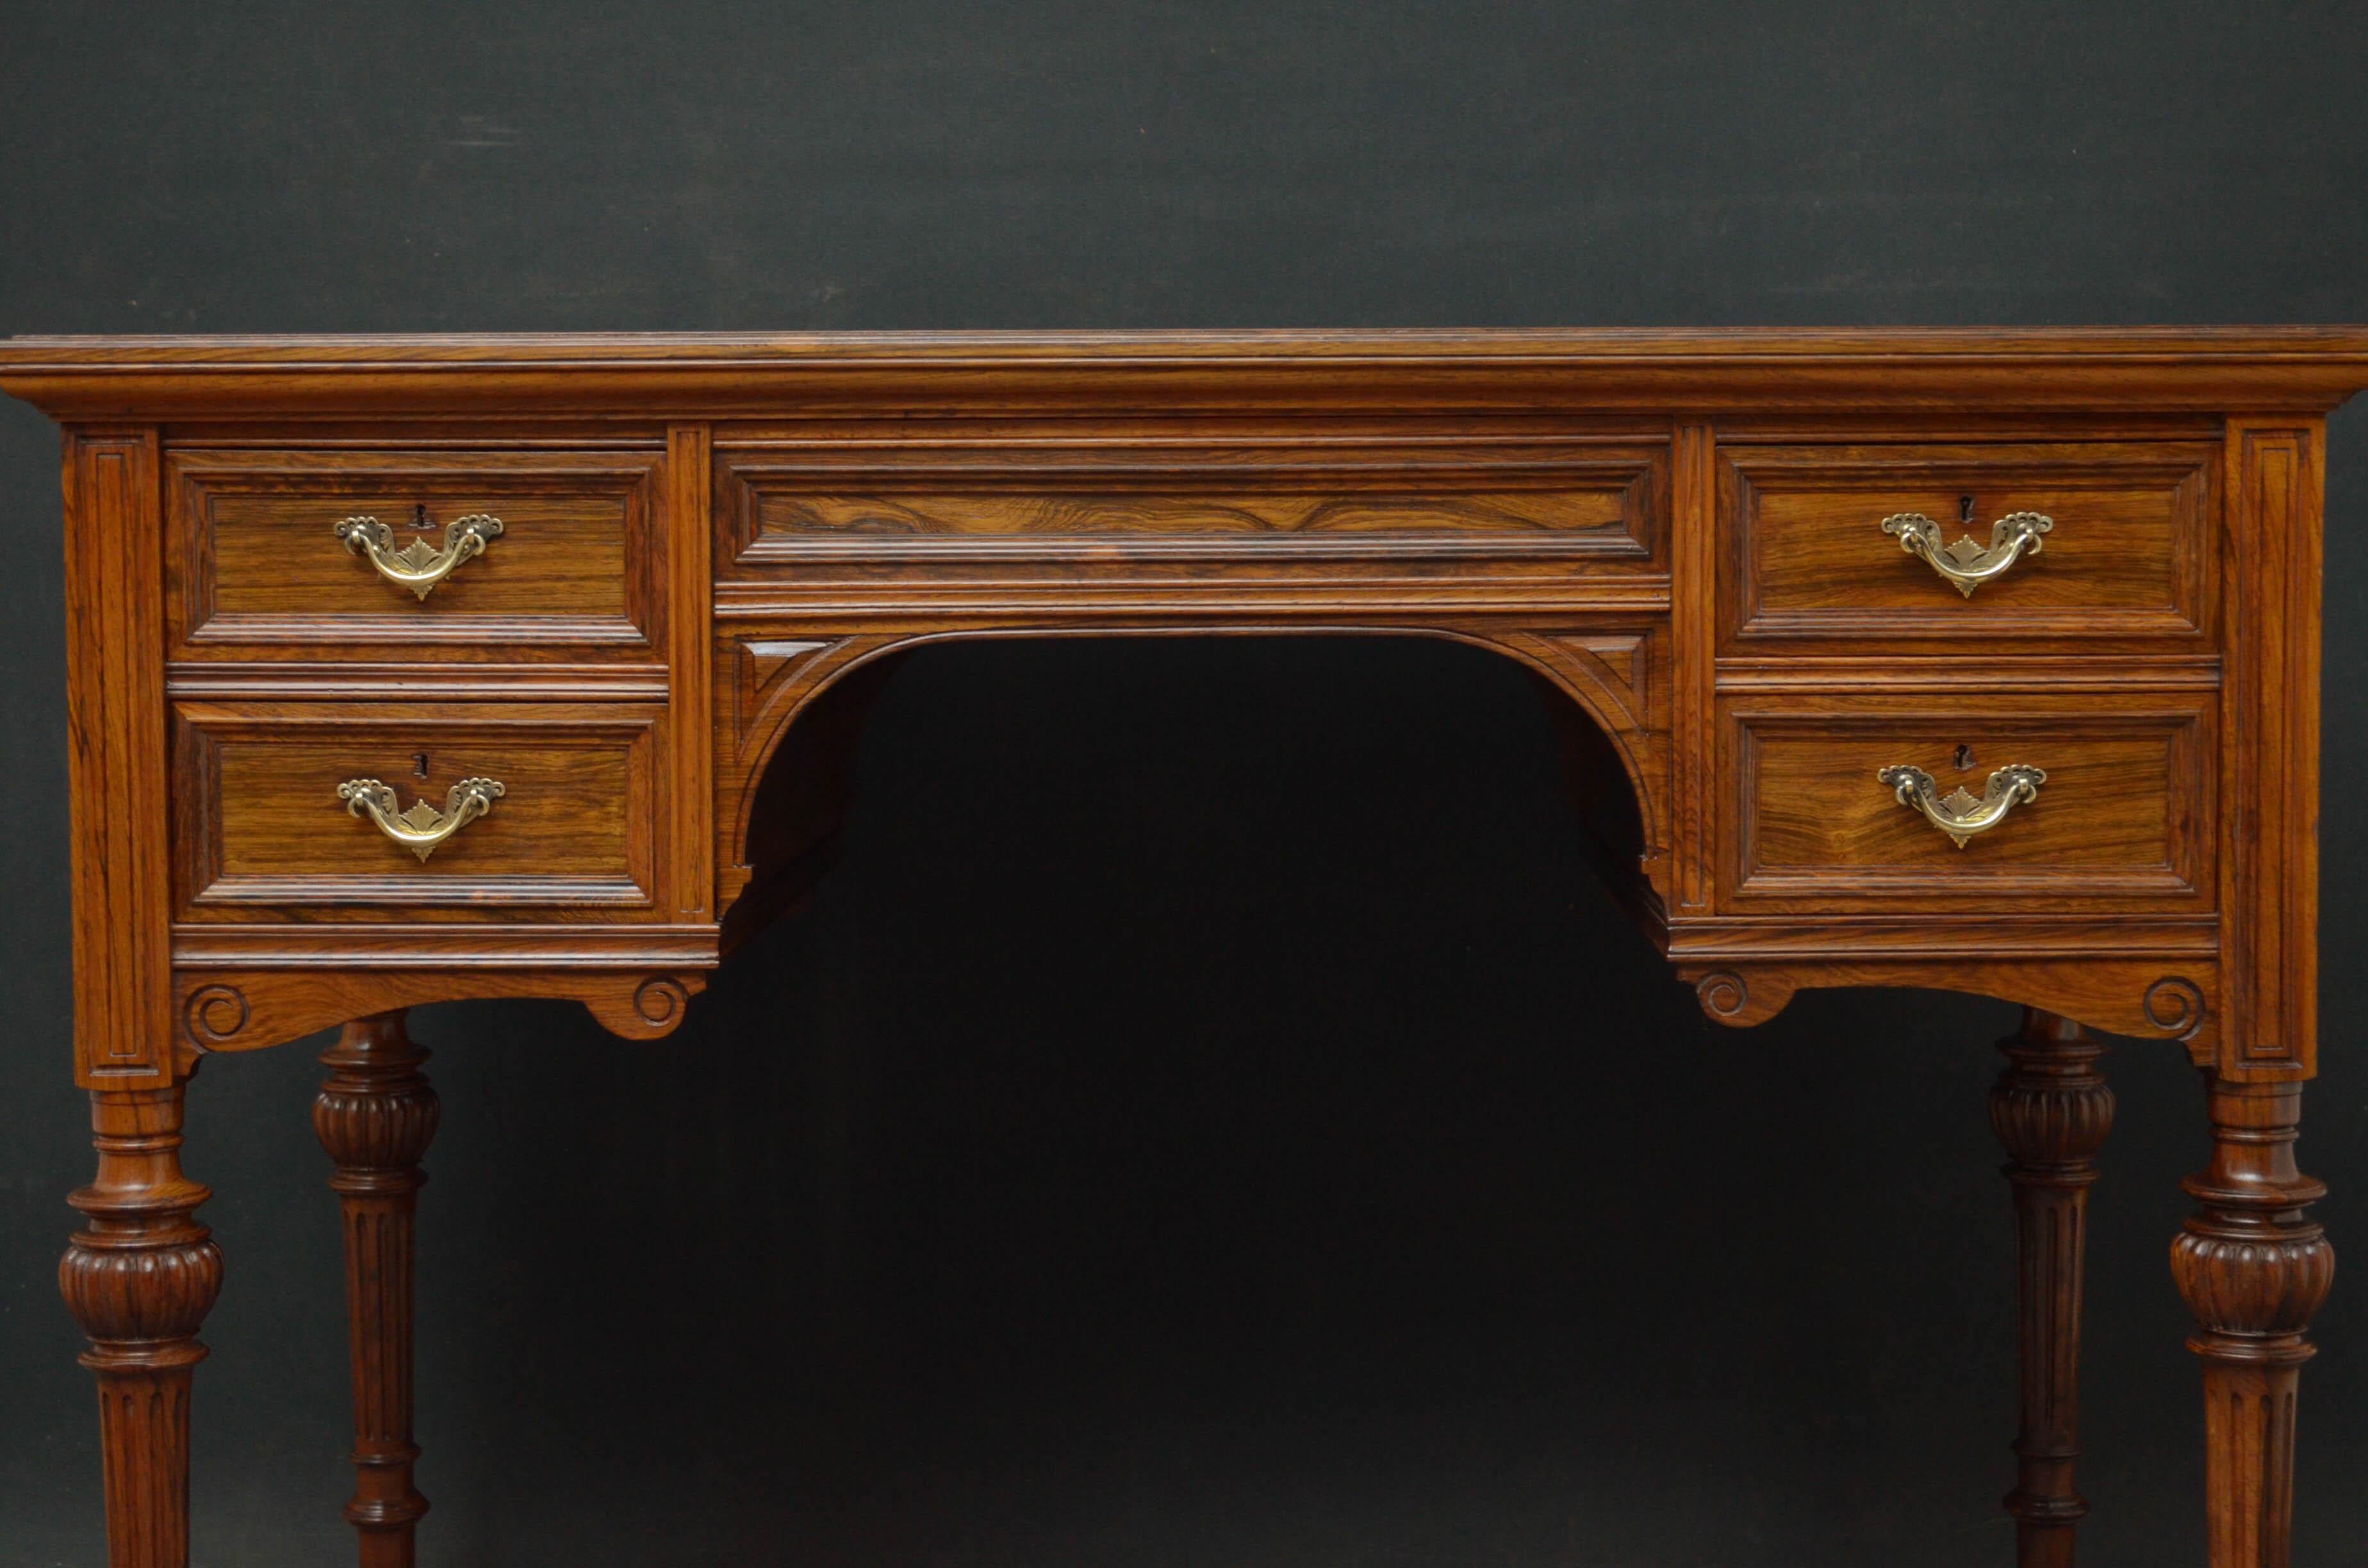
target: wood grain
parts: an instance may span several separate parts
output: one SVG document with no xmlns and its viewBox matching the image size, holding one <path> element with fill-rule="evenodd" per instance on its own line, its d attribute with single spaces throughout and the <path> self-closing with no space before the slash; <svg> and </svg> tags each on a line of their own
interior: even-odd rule
<svg viewBox="0 0 2368 1568">
<path fill-rule="evenodd" d="M 1681 916 L 1707 915 L 1714 903 L 1717 771 L 1713 701 L 1716 679 L 1715 596 L 1701 585 L 1713 583 L 1718 549 L 1717 517 L 1714 508 L 1716 455 L 1710 429 L 1701 424 L 1688 424 L 1678 429 L 1673 593 L 1670 611 L 1674 695 L 1672 746 L 1675 768 L 1672 837 L 1676 865 L 1675 912 Z M 1677 581 L 1697 585 L 1682 597 L 1674 592 Z"/>
<path fill-rule="evenodd" d="M 1727 909 L 1839 910 L 1902 901 L 1930 911 L 2013 910 L 2035 916 L 2079 907 L 2208 911 L 2214 901 L 2213 702 L 2207 693 L 2161 694 L 2147 703 L 2119 696 L 2045 697 L 1959 693 L 1736 697 L 1722 701 L 1724 766 L 1736 793 L 1728 854 Z M 1991 771 L 2014 763 L 2040 767 L 2048 776 L 2036 799 L 1960 847 L 1876 778 L 1880 768 L 1901 764 L 1923 767 L 1943 794 L 1961 787 L 1978 798 Z"/>
<path fill-rule="evenodd" d="M 2208 1109 L 2214 1138 L 2212 1165 L 2182 1184 L 2198 1205 L 2172 1246 L 2173 1275 L 2197 1324 L 2188 1345 L 2204 1362 L 2208 1568 L 2290 1568 L 2299 1369 L 2315 1353 L 2305 1331 L 2332 1287 L 2335 1258 L 2322 1229 L 2305 1211 L 2327 1189 L 2299 1171 L 2294 1155 L 2303 1092 L 2299 1083 L 2233 1083 L 2215 1074 L 2207 1079 Z"/>
<path fill-rule="evenodd" d="M 2244 806 L 2222 820 L 2224 898 L 2234 917 L 2224 928 L 2225 955 L 2246 1032 L 2223 1074 L 2233 1080 L 2296 1067 L 2307 1076 L 2316 1063 L 2320 633 L 2324 473 L 2324 425 L 2267 426 L 2236 420 L 2228 430 L 2231 495 L 2226 561 L 2231 628 L 2225 655 L 2231 726 L 2245 743 L 2228 747 L 2222 759 L 2226 798 Z"/>
<path fill-rule="evenodd" d="M 195 1336 L 222 1290 L 222 1256 L 194 1212 L 211 1194 L 180 1171 L 185 1082 L 156 1088 L 97 1090 L 90 1096 L 97 1175 L 68 1200 L 85 1219 L 59 1266 L 59 1285 L 68 1308 L 91 1343 L 80 1360 L 97 1381 L 109 1568 L 188 1568 L 189 1533 L 190 1395 L 193 1368 L 208 1352 Z"/>
<path fill-rule="evenodd" d="M 719 918 L 714 894 L 714 862 L 711 852 L 715 790 L 711 721 L 715 706 L 712 617 L 713 567 L 710 433 L 704 425 L 676 426 L 668 433 L 666 506 L 660 568 L 666 601 L 664 622 L 668 641 L 670 763 L 660 809 L 666 838 L 664 857 L 672 882 L 671 915 L 677 921 L 712 922 Z"/>
<path fill-rule="evenodd" d="M 1992 949 L 1969 956 L 1958 950 L 1947 928 L 1929 927 L 1920 949 L 1903 944 L 1846 960 L 1828 957 L 1790 962 L 1755 951 L 1691 954 L 1678 963 L 1679 977 L 1692 984 L 1706 1016 L 1735 1028 L 1755 1025 L 1776 1016 L 1800 990 L 1855 986 L 1931 989 L 1997 997 L 2033 999 L 2027 1004 L 2109 1033 L 2183 1044 L 2197 1065 L 2209 1066 L 2225 1035 L 2217 973 L 2207 958 L 2107 949 L 2054 956 L 2054 932 L 2044 949 L 2029 940 L 2027 925 Z M 2000 950 L 2020 946 L 2021 955 Z"/>
<path fill-rule="evenodd" d="M 1667 431 L 1617 433 L 1551 421 L 1433 418 L 1324 422 L 1287 432 L 1190 421 L 1154 436 L 1126 419 L 1049 429 L 1042 420 L 983 430 L 830 425 L 816 432 L 734 429 L 717 442 L 715 488 L 724 586 L 739 607 L 996 601 L 1026 585 L 1079 604 L 1087 592 L 1119 600 L 1261 593 L 1286 601 L 1331 585 L 1402 584 L 1428 603 L 1445 593 L 1550 598 L 1579 582 L 1665 598 L 1668 484 Z"/>
<path fill-rule="evenodd" d="M 405 910 L 504 912 L 539 905 L 583 918 L 582 906 L 600 906 L 618 917 L 657 918 L 658 754 L 664 749 L 664 712 L 644 705 L 479 704 L 383 705 L 180 703 L 174 706 L 181 920 L 248 919 L 335 908 L 391 915 Z M 405 808 L 420 798 L 440 807 L 450 786 L 473 776 L 498 779 L 506 791 L 484 815 L 459 830 L 423 862 L 348 810 L 336 790 L 348 779 L 374 777 L 392 786 Z"/>
<path fill-rule="evenodd" d="M 2010 1157 L 2004 1170 L 2013 1189 L 2017 1234 L 2021 1420 L 2014 1449 L 2019 1461 L 2018 1483 L 2004 1503 L 2017 1525 L 2017 1568 L 2073 1568 L 2076 1526 L 2089 1507 L 2073 1484 L 2078 1449 L 2078 1377 L 2087 1238 L 2087 1193 L 2100 1175 L 2096 1157 L 2111 1130 L 2115 1099 L 2096 1065 L 2104 1049 L 2078 1024 L 2040 1009 L 2029 1008 L 2018 1034 L 1999 1042 L 2009 1061 L 1988 1101 L 1993 1129 Z"/>
<path fill-rule="evenodd" d="M 162 669 L 163 605 L 154 551 L 161 528 L 157 513 L 158 444 L 153 430 L 69 432 L 64 448 L 65 581 L 68 652 L 68 754 L 77 1081 L 86 1086 L 168 1083 L 170 871 L 161 829 L 168 807 Z"/>
<path fill-rule="evenodd" d="M 298 653 L 333 659 L 392 643 L 415 659 L 498 656 L 507 644 L 572 644 L 575 657 L 609 653 L 646 662 L 665 656 L 653 643 L 652 541 L 659 458 L 648 452 L 267 450 L 174 449 L 168 460 L 172 634 L 179 658 L 250 657 L 296 644 Z M 334 535 L 334 525 L 349 516 L 372 515 L 393 528 L 398 546 L 423 535 L 438 545 L 448 522 L 476 512 L 498 516 L 505 529 L 480 555 L 461 564 L 424 599 L 387 581 Z"/>
<path fill-rule="evenodd" d="M 0 388 L 60 416 L 370 415 L 411 412 L 636 413 L 716 417 L 795 411 L 1048 409 L 1554 408 L 1770 412 L 1837 408 L 1914 413 L 1977 407 L 2074 412 L 2328 410 L 2368 382 L 2368 327 L 2248 327 L 1634 329 L 626 335 L 38 337 L 0 341 Z"/>
<path fill-rule="evenodd" d="M 414 1483 L 413 1468 L 420 1451 L 413 1434 L 414 1242 L 416 1194 L 427 1179 L 417 1167 L 438 1125 L 439 1101 L 422 1068 L 429 1053 L 411 1042 L 400 1011 L 349 1021 L 320 1060 L 331 1070 L 312 1108 L 314 1131 L 336 1166 L 330 1184 L 337 1196 L 344 1227 L 357 1488 L 344 1513 L 358 1532 L 359 1568 L 414 1568 L 416 1526 L 429 1506 Z"/>
<path fill-rule="evenodd" d="M 2109 638 L 2199 642 L 2211 630 L 2206 564 L 2213 546 L 2220 449 L 2199 442 L 1969 443 L 1731 447 L 1722 449 L 1719 496 L 1727 551 L 1721 583 L 1723 639 L 1736 652 L 1778 640 L 1852 639 L 1896 651 L 1907 644 L 1944 639 L 1960 648 L 2009 637 L 2043 636 L 2077 642 Z M 1993 520 L 2016 511 L 2040 511 L 2055 526 L 2008 572 L 1965 597 L 1879 528 L 1884 517 L 1911 511 L 1931 517 L 1950 542 L 1968 533 L 1987 545 Z"/>
</svg>

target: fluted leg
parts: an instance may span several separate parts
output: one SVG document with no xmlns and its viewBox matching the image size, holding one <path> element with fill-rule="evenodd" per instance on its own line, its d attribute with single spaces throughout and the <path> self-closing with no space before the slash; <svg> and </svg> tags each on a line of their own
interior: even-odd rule
<svg viewBox="0 0 2368 1568">
<path fill-rule="evenodd" d="M 2305 1218 L 2305 1206 L 2325 1193 L 2323 1184 L 2299 1175 L 2294 1157 L 2302 1090 L 2300 1083 L 2236 1083 L 2209 1078 L 2209 1108 L 2214 1141 L 2212 1166 L 2182 1184 L 2198 1206 L 2171 1249 L 2174 1276 L 2198 1326 L 2187 1344 L 2203 1361 L 2206 1415 L 2206 1494 L 2210 1568 L 2289 1568 L 2296 1393 L 2300 1366 L 2314 1353 L 2304 1334 L 2332 1284 L 2334 1255 L 2319 1226 Z"/>
<path fill-rule="evenodd" d="M 1992 1124 L 2010 1157 L 2004 1169 L 2014 1191 L 2019 1250 L 2021 1422 L 2016 1445 L 2020 1480 L 2003 1504 L 2016 1522 L 2019 1568 L 2070 1568 L 2075 1559 L 2075 1530 L 2088 1506 L 2075 1489 L 2073 1473 L 2078 1452 L 2078 1386 L 2088 1187 L 2098 1178 L 2095 1156 L 2112 1127 L 2114 1097 L 2096 1066 L 2103 1050 L 2079 1025 L 2039 1009 L 2027 1008 L 2021 1033 L 1999 1042 L 2009 1062 L 1989 1097 Z"/>
<path fill-rule="evenodd" d="M 427 1178 L 416 1167 L 436 1130 L 439 1103 L 420 1067 L 429 1054 L 410 1042 L 399 1010 L 349 1023 L 322 1060 L 331 1070 L 313 1105 L 314 1129 L 337 1166 L 331 1182 L 343 1210 L 355 1421 L 356 1492 L 344 1512 L 358 1531 L 361 1568 L 412 1568 L 415 1527 L 429 1506 L 412 1483 L 418 1450 L 412 1431 L 413 1242 L 416 1193 Z"/>
<path fill-rule="evenodd" d="M 211 1194 L 179 1171 L 184 1085 L 92 1093 L 95 1144 L 98 1156 L 97 1178 L 68 1199 L 86 1219 L 60 1264 L 61 1294 L 92 1344 L 81 1358 L 98 1383 L 109 1568 L 185 1568 L 188 1561 L 189 1398 L 193 1367 L 207 1352 L 195 1336 L 220 1291 L 222 1256 L 193 1212 Z"/>
</svg>

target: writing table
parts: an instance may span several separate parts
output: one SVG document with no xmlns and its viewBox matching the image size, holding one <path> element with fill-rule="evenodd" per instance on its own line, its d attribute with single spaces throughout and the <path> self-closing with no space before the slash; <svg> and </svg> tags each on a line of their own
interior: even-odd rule
<svg viewBox="0 0 2368 1568">
<path fill-rule="evenodd" d="M 23 339 L 0 342 L 0 384 L 61 422 L 67 531 L 76 1080 L 90 1091 L 98 1166 L 60 1277 L 100 1390 L 108 1538 L 117 1568 L 186 1564 L 190 1376 L 224 1268 L 178 1161 L 186 1085 L 200 1061 L 343 1026 L 313 1113 L 346 1217 L 361 1562 L 408 1565 L 425 1502 L 411 1482 L 412 1205 L 438 1105 L 403 1018 L 414 1004 L 482 996 L 575 997 L 620 1035 L 663 1036 L 746 934 L 793 904 L 826 860 L 865 702 L 901 653 L 958 638 L 1349 632 L 1448 638 L 1501 653 L 1536 676 L 1565 722 L 1574 795 L 1607 880 L 1715 1019 L 1757 1023 L 1805 986 L 1912 985 L 1993 994 L 2027 1007 L 1991 1105 L 2020 1218 L 2023 1409 L 2013 1514 L 2024 1568 L 2070 1563 L 2083 1200 L 2112 1111 L 2091 1029 L 2164 1042 L 2203 1069 L 2213 1153 L 2171 1256 L 2203 1371 L 2212 1568 L 2287 1564 L 2296 1378 L 2333 1267 L 2293 1149 L 2314 1051 L 2320 540 L 2324 415 L 2368 381 L 2368 329 L 1349 333 Z"/>
</svg>

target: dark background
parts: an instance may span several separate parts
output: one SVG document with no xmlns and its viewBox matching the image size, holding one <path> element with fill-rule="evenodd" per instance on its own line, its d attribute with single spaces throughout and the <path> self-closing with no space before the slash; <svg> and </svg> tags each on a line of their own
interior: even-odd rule
<svg viewBox="0 0 2368 1568">
<path fill-rule="evenodd" d="M 440 1564 L 784 1562 L 929 1567 L 2005 1563 L 2013 1394 L 2009 1208 L 1983 1107 L 2009 1006 L 1945 995 L 1813 993 L 1755 1033 L 1709 1026 L 1585 870 L 1538 701 L 1512 666 L 1445 643 L 1308 642 L 985 645 L 916 656 L 887 687 L 865 740 L 846 856 L 807 915 L 768 930 L 660 1045 L 616 1042 L 565 1004 L 422 1008 L 447 1111 L 422 1211 L 420 1378 L 427 1559 Z M 99 6 L 11 2 L 0 10 L 0 330 L 130 332 L 905 327 L 2337 322 L 2368 319 L 2368 27 L 2353 6 L 1077 4 Z M 93 1399 L 51 1276 L 90 1162 L 70 1066 L 59 514 L 51 428 L 17 403 L 0 410 L 0 1564 L 100 1561 Z M 338 1230 L 307 1115 L 318 1041 L 213 1062 L 192 1091 L 188 1160 L 230 1264 L 197 1403 L 196 1555 L 209 1564 L 349 1562 Z M 2123 1114 L 2094 1203 L 2084 1560 L 2094 1568 L 2200 1561 L 2200 1409 L 2164 1255 L 2203 1142 L 2197 1085 L 2174 1047 L 2129 1045 L 2111 1059 Z M 2364 820 L 2335 808 L 2324 821 L 2324 1045 L 2304 1150 L 2340 1247 L 2368 1238 Z M 2304 1402 L 2299 1562 L 2358 1564 L 2368 1530 L 2368 1292 L 2352 1275 L 2326 1311 Z M 2363 794 L 2368 413 L 2330 427 L 2325 797 Z"/>
</svg>

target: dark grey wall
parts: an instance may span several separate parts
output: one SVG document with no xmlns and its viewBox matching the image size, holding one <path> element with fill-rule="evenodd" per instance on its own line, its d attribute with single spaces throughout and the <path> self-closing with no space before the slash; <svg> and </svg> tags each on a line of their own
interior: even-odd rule
<svg viewBox="0 0 2368 1568">
<path fill-rule="evenodd" d="M 665 1045 L 625 1046 L 564 1005 L 423 1009 L 448 1111 L 423 1209 L 421 1417 L 433 1562 L 924 1564 L 2000 1563 L 2011 1414 L 2009 1222 L 1982 1099 L 2011 1008 L 1956 997 L 1814 994 L 1754 1034 L 1706 1026 L 1582 869 L 1535 701 L 1511 668 L 1445 645 L 1287 643 L 984 647 L 916 658 L 877 710 L 846 858 L 808 915 L 770 931 Z M 2368 319 L 2364 24 L 2350 6 L 1157 4 L 114 6 L 15 2 L 0 23 L 0 331 L 2329 321 Z M 50 1273 L 89 1161 L 69 1067 L 58 498 L 49 426 L 0 407 L 0 1564 L 99 1562 L 92 1401 Z M 307 1122 L 311 1046 L 215 1062 L 195 1087 L 189 1157 L 230 1264 L 198 1402 L 197 1553 L 213 1564 L 343 1561 L 342 1330 L 335 1213 Z M 2095 1210 L 2087 1561 L 2100 1568 L 2198 1560 L 2199 1410 L 2164 1255 L 2201 1142 L 2196 1087 L 2173 1050 L 2132 1045 L 2112 1059 L 2123 1112 Z M 2347 809 L 2325 822 L 2325 1073 L 2304 1145 L 2340 1246 L 2364 1238 L 2368 835 Z M 2340 1284 L 2305 1384 L 2300 1562 L 2356 1564 L 2368 1534 L 2368 1290 Z M 2331 429 L 2326 796 L 2343 803 L 2367 788 L 2368 416 Z"/>
</svg>

